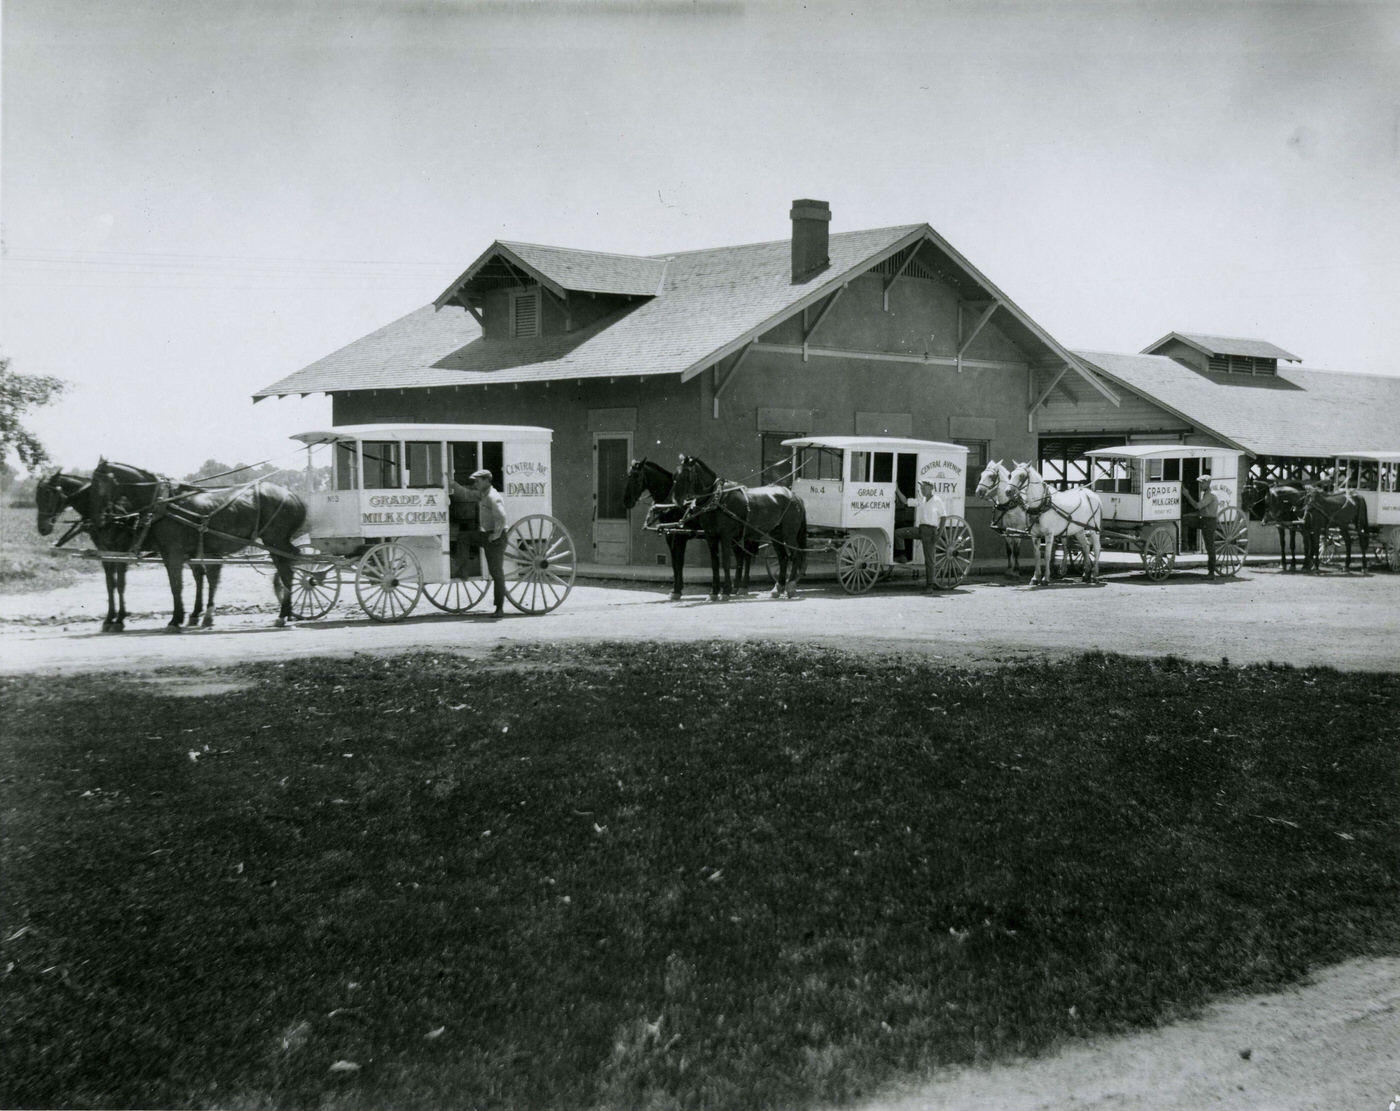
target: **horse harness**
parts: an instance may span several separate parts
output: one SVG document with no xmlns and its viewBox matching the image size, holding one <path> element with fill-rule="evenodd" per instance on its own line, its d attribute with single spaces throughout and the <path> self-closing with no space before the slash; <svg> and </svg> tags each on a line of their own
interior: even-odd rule
<svg viewBox="0 0 1400 1111">
<path fill-rule="evenodd" d="M 280 504 L 266 522 L 261 521 L 261 499 L 253 498 L 256 517 L 248 536 L 242 537 L 212 528 L 209 523 L 212 517 L 228 507 L 246 490 L 258 487 L 262 479 L 232 489 L 228 498 L 207 513 L 201 516 L 178 504 L 181 500 L 212 491 L 196 488 L 174 494 L 172 481 L 162 477 L 152 482 L 135 482 L 127 485 L 155 486 L 155 493 L 145 510 L 128 510 L 120 513 L 113 507 L 108 509 L 107 516 L 114 523 L 121 521 L 135 521 L 136 537 L 129 551 L 140 552 L 150 529 L 156 520 L 165 517 L 196 530 L 199 539 L 195 561 L 205 560 L 204 543 L 206 533 L 233 542 L 250 543 L 271 525 L 283 508 Z M 278 553 L 268 546 L 269 553 L 290 556 L 296 553 Z"/>
<path fill-rule="evenodd" d="M 739 523 L 743 529 L 738 539 L 741 544 L 748 539 L 750 533 L 761 538 L 763 542 L 776 546 L 787 547 L 772 535 L 751 525 L 749 521 L 749 488 L 736 483 L 726 484 L 723 479 L 717 478 L 702 504 L 700 497 L 689 499 L 687 508 L 675 527 L 684 527 L 688 522 L 704 513 L 714 511 L 722 513 Z M 742 517 L 723 503 L 722 495 L 738 490 L 743 493 L 745 513 Z M 783 507 L 774 525 L 775 529 L 782 524 L 794 502 L 789 500 Z"/>
</svg>

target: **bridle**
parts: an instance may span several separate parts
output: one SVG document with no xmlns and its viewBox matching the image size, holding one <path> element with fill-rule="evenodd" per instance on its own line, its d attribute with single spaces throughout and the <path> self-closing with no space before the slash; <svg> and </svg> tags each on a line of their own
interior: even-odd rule
<svg viewBox="0 0 1400 1111">
<path fill-rule="evenodd" d="M 73 500 L 91 487 L 91 479 L 83 480 L 79 475 L 70 475 L 57 472 L 40 483 L 40 487 L 53 493 L 59 500 L 59 506 L 53 513 L 39 513 L 39 530 L 42 535 L 47 535 L 60 515 L 73 506 Z M 89 522 L 80 514 L 79 519 L 73 523 L 53 546 L 58 547 L 89 527 Z M 77 479 L 82 483 L 69 494 L 56 481 L 62 478 Z"/>
</svg>

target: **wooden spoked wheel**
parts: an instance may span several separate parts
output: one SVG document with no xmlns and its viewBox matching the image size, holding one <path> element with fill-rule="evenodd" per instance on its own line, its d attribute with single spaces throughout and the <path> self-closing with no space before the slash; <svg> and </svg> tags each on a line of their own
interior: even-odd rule
<svg viewBox="0 0 1400 1111">
<path fill-rule="evenodd" d="M 297 562 L 292 569 L 292 583 L 291 614 L 297 620 L 314 620 L 325 616 L 333 607 L 338 599 L 342 583 L 339 566 L 333 561 L 312 559 Z"/>
<path fill-rule="evenodd" d="M 490 582 L 490 578 L 479 577 L 468 579 L 456 579 L 440 583 L 424 584 L 423 591 L 424 595 L 433 606 L 440 610 L 455 614 L 465 613 L 478 603 L 486 595 Z"/>
<path fill-rule="evenodd" d="M 1054 569 L 1057 577 L 1066 578 L 1082 578 L 1085 559 L 1083 549 L 1074 541 L 1065 535 L 1060 538 L 1061 553 Z"/>
<path fill-rule="evenodd" d="M 507 599 L 521 612 L 533 614 L 549 612 L 562 603 L 571 591 L 577 572 L 577 557 L 571 536 L 559 521 L 549 515 L 537 514 L 522 517 L 507 530 L 504 563 Z"/>
<path fill-rule="evenodd" d="M 963 518 L 956 516 L 948 516 L 943 519 L 934 539 L 934 557 L 933 582 L 942 589 L 949 589 L 961 582 L 970 569 L 973 561 L 974 547 L 973 535 L 969 526 Z"/>
<path fill-rule="evenodd" d="M 884 569 L 874 540 L 862 533 L 847 538 L 837 551 L 836 564 L 838 581 L 847 593 L 857 594 L 866 592 L 873 586 Z"/>
<path fill-rule="evenodd" d="M 1154 527 L 1148 532 L 1143 543 L 1141 556 L 1146 573 L 1149 579 L 1155 582 L 1164 581 L 1174 570 L 1177 549 L 1176 532 L 1170 525 L 1161 524 Z"/>
<path fill-rule="evenodd" d="M 411 549 L 400 543 L 391 541 L 372 546 L 356 565 L 355 590 L 361 608 L 374 620 L 386 622 L 400 620 L 412 612 L 423 590 L 421 569 L 418 559 Z"/>
<path fill-rule="evenodd" d="M 1387 565 L 1392 572 L 1400 572 L 1400 526 L 1393 526 L 1382 533 L 1382 545 L 1384 549 Z"/>
<path fill-rule="evenodd" d="M 1217 571 L 1221 574 L 1233 577 L 1243 568 L 1248 549 L 1248 518 L 1239 507 L 1229 506 L 1221 511 L 1217 520 L 1215 539 Z"/>
<path fill-rule="evenodd" d="M 1320 534 L 1319 541 L 1318 560 L 1319 564 L 1335 568 L 1342 557 L 1343 546 L 1340 535 L 1337 530 L 1328 528 Z"/>
</svg>

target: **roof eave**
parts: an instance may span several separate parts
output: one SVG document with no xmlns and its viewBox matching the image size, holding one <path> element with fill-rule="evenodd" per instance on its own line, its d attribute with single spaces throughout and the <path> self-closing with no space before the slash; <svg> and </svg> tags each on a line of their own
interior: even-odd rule
<svg viewBox="0 0 1400 1111">
<path fill-rule="evenodd" d="M 511 264 L 527 273 L 556 296 L 562 299 L 566 294 L 564 288 L 547 275 L 528 263 L 512 250 L 497 240 L 492 243 L 448 288 L 433 303 L 435 311 L 439 310 L 454 299 L 464 287 L 490 259 L 498 255 L 504 256 Z"/>
</svg>

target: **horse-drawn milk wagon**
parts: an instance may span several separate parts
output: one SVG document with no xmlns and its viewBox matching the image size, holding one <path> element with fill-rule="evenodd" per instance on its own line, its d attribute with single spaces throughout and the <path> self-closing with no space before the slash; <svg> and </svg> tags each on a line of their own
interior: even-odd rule
<svg viewBox="0 0 1400 1111">
<path fill-rule="evenodd" d="M 920 482 L 929 481 L 947 509 L 935 539 L 933 584 L 947 589 L 956 586 L 966 576 L 972 564 L 974 548 L 972 532 L 964 518 L 967 448 L 956 444 L 892 437 L 812 436 L 782 441 L 793 450 L 786 478 L 806 506 L 810 551 L 835 553 L 837 579 L 848 593 L 863 593 L 899 567 L 922 573 L 921 545 L 906 562 L 896 551 L 917 534 L 911 527 L 897 522 L 901 498 L 914 499 Z"/>
<path fill-rule="evenodd" d="M 1183 514 L 1183 491 L 1197 492 L 1201 475 L 1210 476 L 1209 487 L 1221 504 L 1215 535 L 1217 572 L 1234 577 L 1244 565 L 1248 544 L 1247 517 L 1240 507 L 1240 452 L 1223 448 L 1176 444 L 1135 444 L 1089 450 L 1090 486 L 1102 501 L 1104 518 L 1101 535 L 1103 548 L 1139 552 L 1148 578 L 1160 582 L 1174 571 L 1177 555 L 1190 544 L 1191 513 Z"/>
<path fill-rule="evenodd" d="M 504 496 L 508 523 L 504 565 L 507 597 L 516 610 L 539 614 L 556 608 L 570 593 L 576 574 L 576 554 L 570 534 L 552 515 L 551 430 L 542 427 L 444 424 L 369 424 L 300 433 L 292 437 L 308 446 L 308 478 L 318 463 L 331 466 L 330 488 L 306 494 L 308 547 L 293 568 L 292 614 L 301 620 L 324 616 L 336 604 L 344 577 L 352 579 L 359 606 L 374 620 L 391 621 L 407 617 L 422 596 L 445 613 L 463 613 L 479 602 L 490 586 L 481 549 L 467 548 L 458 532 L 473 525 L 451 520 L 451 483 L 468 486 L 471 472 L 487 468 Z"/>
<path fill-rule="evenodd" d="M 1361 538 L 1361 544 L 1376 548 L 1392 571 L 1400 571 L 1400 451 L 1355 451 L 1336 455 L 1333 477 L 1335 490 L 1360 499 L 1366 506 L 1367 535 Z M 1335 558 L 1339 546 L 1333 534 L 1336 530 L 1329 528 L 1323 540 L 1323 562 L 1329 562 Z"/>
</svg>

